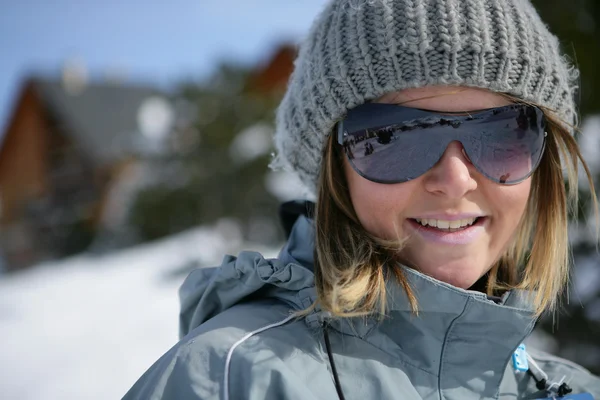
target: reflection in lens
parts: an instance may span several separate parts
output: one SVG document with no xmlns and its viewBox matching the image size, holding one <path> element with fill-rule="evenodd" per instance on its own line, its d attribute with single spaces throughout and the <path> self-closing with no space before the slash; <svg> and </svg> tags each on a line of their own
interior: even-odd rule
<svg viewBox="0 0 600 400">
<path fill-rule="evenodd" d="M 424 133 L 420 129 L 403 131 L 404 126 L 396 126 L 378 130 L 368 130 L 357 132 L 344 138 L 344 148 L 353 153 L 352 158 L 348 157 L 355 170 L 364 177 L 377 182 L 390 183 L 403 182 L 418 177 L 432 167 L 439 158 L 440 154 L 433 154 Z"/>
<path fill-rule="evenodd" d="M 508 113 L 494 122 L 486 122 L 486 131 L 482 132 L 479 138 L 473 137 L 466 143 L 462 143 L 477 169 L 486 176 L 500 183 L 516 183 L 529 176 L 538 165 L 544 148 L 543 124 L 541 118 L 534 118 L 535 128 L 531 124 L 532 118 L 530 108 L 536 114 L 536 109 L 532 107 L 521 108 L 512 112 Z"/>
<path fill-rule="evenodd" d="M 480 173 L 497 182 L 507 184 L 516 183 L 528 177 L 538 165 L 544 150 L 544 114 L 537 108 L 519 104 L 478 112 L 458 114 L 445 114 L 396 106 L 368 104 L 359 107 L 357 113 L 349 114 L 344 126 L 342 138 L 344 151 L 353 167 L 360 175 L 375 182 L 388 183 L 404 182 L 421 176 L 437 163 L 451 141 L 460 141 L 468 157 Z"/>
</svg>

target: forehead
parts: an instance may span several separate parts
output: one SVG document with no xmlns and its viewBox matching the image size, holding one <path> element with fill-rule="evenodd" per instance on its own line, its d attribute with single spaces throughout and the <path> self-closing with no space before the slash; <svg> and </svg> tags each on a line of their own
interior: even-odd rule
<svg viewBox="0 0 600 400">
<path fill-rule="evenodd" d="M 465 87 L 449 86 L 430 86 L 426 87 L 405 89 L 400 91 L 388 93 L 376 100 L 376 102 L 390 104 L 396 104 L 410 107 L 449 112 L 477 110 L 504 106 L 512 103 L 509 99 L 500 94 L 483 89 Z"/>
</svg>

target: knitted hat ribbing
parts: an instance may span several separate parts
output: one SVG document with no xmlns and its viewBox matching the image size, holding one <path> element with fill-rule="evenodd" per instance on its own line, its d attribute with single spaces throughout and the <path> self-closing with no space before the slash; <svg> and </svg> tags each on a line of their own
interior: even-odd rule
<svg viewBox="0 0 600 400">
<path fill-rule="evenodd" d="M 317 19 L 301 47 L 286 93 L 277 112 L 275 142 L 278 156 L 272 165 L 294 171 L 311 193 L 315 194 L 324 143 L 335 124 L 349 109 L 387 93 L 407 88 L 435 85 L 459 85 L 477 87 L 510 94 L 554 110 L 557 116 L 568 123 L 575 123 L 575 106 L 573 100 L 578 74 L 561 55 L 557 38 L 550 33 L 528 0 L 332 0 Z"/>
</svg>

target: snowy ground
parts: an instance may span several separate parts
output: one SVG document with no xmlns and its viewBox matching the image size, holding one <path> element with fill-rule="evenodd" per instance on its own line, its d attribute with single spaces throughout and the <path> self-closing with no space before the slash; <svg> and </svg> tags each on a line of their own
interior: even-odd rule
<svg viewBox="0 0 600 400">
<path fill-rule="evenodd" d="M 224 253 L 236 253 L 242 248 L 259 250 L 268 256 L 275 256 L 276 250 L 260 249 L 253 245 L 244 245 L 227 229 L 215 230 L 199 228 L 160 242 L 139 247 L 103 257 L 82 256 L 58 263 L 42 265 L 20 274 L 14 274 L 0 280 L 0 398 L 10 400 L 119 399 L 148 367 L 177 341 L 178 289 L 188 270 L 194 265 L 210 266 L 219 264 Z M 574 275 L 577 293 L 573 301 L 585 303 L 596 294 L 600 286 L 596 259 Z M 539 332 L 528 343 L 555 352 L 558 345 L 551 336 Z M 598 305 L 588 304 L 593 319 L 600 318 Z"/>
<path fill-rule="evenodd" d="M 178 307 L 177 290 L 185 276 L 185 271 L 195 264 L 210 266 L 219 264 L 225 253 L 238 251 L 243 246 L 237 239 L 220 231 L 200 228 L 163 241 L 102 257 L 82 256 L 58 263 L 42 265 L 20 274 L 13 274 L 0 280 L 0 398 L 10 400 L 119 399 L 151 364 L 177 341 Z M 267 255 L 274 255 L 275 251 L 266 250 Z"/>
<path fill-rule="evenodd" d="M 242 248 L 261 250 L 269 257 L 277 252 L 242 244 L 231 224 L 224 223 L 213 229 L 199 228 L 162 241 L 102 257 L 83 256 L 39 266 L 21 273 L 0 278 L 0 398 L 8 400 L 55 400 L 78 399 L 92 400 L 119 399 L 151 364 L 177 341 L 178 288 L 185 276 L 184 271 L 195 265 L 206 266 L 217 265 L 225 253 L 235 254 Z M 600 320 L 600 304 L 593 300 L 600 290 L 600 278 L 598 272 L 598 257 L 581 261 L 576 271 L 571 301 L 586 305 L 589 319 Z M 585 157 L 596 172 L 600 170 L 600 118 L 589 118 L 584 125 L 582 148 Z M 558 350 L 552 337 L 539 333 L 533 338 L 538 345 L 551 351 Z M 267 176 L 268 187 L 280 188 L 289 180 L 285 174 L 274 173 Z M 586 225 L 584 235 L 589 237 L 593 229 Z M 382 146 L 374 142 L 375 151 Z M 284 197 L 293 197 L 286 192 Z"/>
</svg>

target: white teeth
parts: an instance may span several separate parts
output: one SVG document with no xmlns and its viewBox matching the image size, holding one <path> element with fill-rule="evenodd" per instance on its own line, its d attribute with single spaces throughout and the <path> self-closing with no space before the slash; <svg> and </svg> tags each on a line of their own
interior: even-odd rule
<svg viewBox="0 0 600 400">
<path fill-rule="evenodd" d="M 451 221 L 431 219 L 415 219 L 418 223 L 424 226 L 428 226 L 435 227 L 441 229 L 456 229 L 465 227 L 473 224 L 477 218 L 469 218 L 465 219 Z"/>
<path fill-rule="evenodd" d="M 449 228 L 454 228 L 452 229 L 460 228 L 462 225 L 462 220 L 457 220 L 455 221 L 451 221 L 449 224 Z"/>
<path fill-rule="evenodd" d="M 437 220 L 436 226 L 441 229 L 446 229 L 450 228 L 451 221 Z"/>
</svg>

